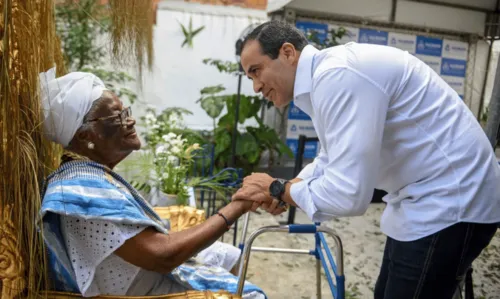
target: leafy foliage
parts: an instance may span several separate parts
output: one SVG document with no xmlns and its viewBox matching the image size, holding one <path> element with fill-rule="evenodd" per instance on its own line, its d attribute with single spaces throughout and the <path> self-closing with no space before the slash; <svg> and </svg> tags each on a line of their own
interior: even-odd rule
<svg viewBox="0 0 500 299">
<path fill-rule="evenodd" d="M 184 47 L 186 45 L 191 48 L 193 48 L 193 38 L 203 30 L 206 27 L 202 26 L 196 29 L 193 29 L 192 24 L 192 18 L 190 18 L 189 22 L 189 26 L 186 28 L 183 24 L 179 22 L 179 24 L 181 28 L 184 35 L 185 39 L 180 47 Z"/>
<path fill-rule="evenodd" d="M 225 61 L 216 59 L 212 59 L 208 58 L 203 60 L 203 63 L 207 65 L 216 66 L 220 73 L 226 73 L 236 75 L 239 70 L 239 65 L 236 63 L 229 61 Z"/>
<path fill-rule="evenodd" d="M 135 80 L 128 73 L 112 70 L 107 70 L 101 67 L 105 63 L 106 53 L 104 38 L 110 31 L 110 21 L 106 13 L 106 6 L 99 4 L 99 2 L 94 0 L 81 0 L 79 1 L 67 1 L 63 4 L 56 6 L 56 26 L 57 32 L 60 37 L 67 68 L 72 71 L 77 71 L 90 72 L 101 78 L 109 90 L 113 91 L 119 97 L 128 99 L 132 105 L 137 99 L 137 95 L 131 90 L 122 86 L 122 85 Z"/>
<path fill-rule="evenodd" d="M 215 143 L 215 167 L 220 168 L 227 167 L 231 158 L 232 152 L 231 144 L 232 138 L 236 138 L 236 165 L 244 169 L 246 173 L 253 171 L 257 166 L 264 151 L 269 151 L 271 157 L 270 162 L 271 165 L 275 155 L 280 156 L 284 154 L 290 157 L 293 156 L 292 152 L 281 140 L 275 130 L 265 125 L 259 115 L 261 110 L 273 106 L 260 96 L 240 95 L 240 104 L 238 114 L 238 123 L 242 125 L 248 120 L 252 119 L 257 122 L 258 126 L 246 126 L 244 132 L 238 132 L 233 137 L 233 129 L 236 117 L 235 107 L 237 100 L 237 94 L 224 94 L 225 88 L 221 85 L 204 87 L 200 92 L 202 96 L 198 101 L 207 114 L 213 119 L 213 130 L 211 142 Z M 236 63 L 225 61 L 209 59 L 202 60 L 205 64 L 215 66 L 221 72 L 230 74 L 234 74 L 239 71 L 239 67 Z"/>
</svg>

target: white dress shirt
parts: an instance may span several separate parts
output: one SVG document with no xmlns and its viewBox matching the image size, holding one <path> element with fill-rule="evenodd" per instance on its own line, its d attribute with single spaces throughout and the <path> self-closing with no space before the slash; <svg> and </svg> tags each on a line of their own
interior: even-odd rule
<svg viewBox="0 0 500 299">
<path fill-rule="evenodd" d="M 294 85 L 294 104 L 311 117 L 321 145 L 320 154 L 297 176 L 304 180 L 291 186 L 291 196 L 300 208 L 305 211 L 311 220 L 321 222 L 336 217 L 362 215 L 368 208 L 375 188 L 389 192 L 383 199 L 387 204 L 381 219 L 381 230 L 387 235 L 399 241 L 411 241 L 427 236 L 459 222 L 490 223 L 500 222 L 500 169 L 493 151 L 479 123 L 454 90 L 436 73 L 424 63 L 408 53 L 392 47 L 365 44 L 350 43 L 320 51 L 311 46 L 305 47 L 300 56 Z"/>
</svg>

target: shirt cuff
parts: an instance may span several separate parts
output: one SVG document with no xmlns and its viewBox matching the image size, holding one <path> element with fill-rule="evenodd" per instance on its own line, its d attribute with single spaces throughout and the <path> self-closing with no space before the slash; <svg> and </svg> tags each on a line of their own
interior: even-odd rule
<svg viewBox="0 0 500 299">
<path fill-rule="evenodd" d="M 322 222 L 330 220 L 335 216 L 333 215 L 319 211 L 318 210 L 313 200 L 311 190 L 309 190 L 309 186 L 311 182 L 318 178 L 309 178 L 292 184 L 290 188 L 290 195 L 293 200 L 299 208 L 303 210 L 311 221 L 316 222 Z"/>
<path fill-rule="evenodd" d="M 314 171 L 316 166 L 314 162 L 313 162 L 311 163 L 310 163 L 303 168 L 297 176 L 297 178 L 301 178 L 299 179 L 305 180 L 309 179 L 313 177 Z"/>
</svg>

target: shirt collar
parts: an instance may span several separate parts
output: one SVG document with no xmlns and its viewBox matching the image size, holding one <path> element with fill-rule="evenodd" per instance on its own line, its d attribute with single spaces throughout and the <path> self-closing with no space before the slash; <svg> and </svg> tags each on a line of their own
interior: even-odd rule
<svg viewBox="0 0 500 299">
<path fill-rule="evenodd" d="M 319 50 L 314 47 L 310 45 L 305 46 L 300 55 L 297 68 L 295 79 L 294 88 L 294 99 L 303 94 L 310 93 L 312 90 L 312 76 L 314 57 Z"/>
</svg>

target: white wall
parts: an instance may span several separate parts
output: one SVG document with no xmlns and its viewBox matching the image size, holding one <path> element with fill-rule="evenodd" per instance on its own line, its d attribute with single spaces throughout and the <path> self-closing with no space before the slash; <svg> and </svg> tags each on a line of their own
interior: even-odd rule
<svg viewBox="0 0 500 299">
<path fill-rule="evenodd" d="M 410 1 L 397 1 L 396 20 L 397 23 L 409 24 L 434 28 L 444 29 L 462 32 L 481 34 L 484 34 L 484 27 L 486 18 L 486 14 L 481 12 L 466 10 Z"/>
<path fill-rule="evenodd" d="M 462 9 L 447 7 L 443 5 L 436 5 L 413 1 L 398 0 L 396 7 L 396 23 L 443 29 L 461 32 L 483 34 L 486 17 L 486 13 Z M 364 18 L 372 20 L 383 21 L 390 21 L 390 17 L 392 6 L 392 0 L 293 0 L 287 6 L 288 8 L 313 12 L 326 13 Z M 447 2 L 453 4 L 458 4 L 479 7 L 477 8 L 491 9 L 495 7 L 494 0 L 441 0 L 441 2 Z"/>
<path fill-rule="evenodd" d="M 212 129 L 212 121 L 196 102 L 200 97 L 200 90 L 207 86 L 222 84 L 226 87 L 228 93 L 237 93 L 237 77 L 219 73 L 215 67 L 204 65 L 201 61 L 206 58 L 211 58 L 235 61 L 234 46 L 235 42 L 245 28 L 250 24 L 267 20 L 264 13 L 264 19 L 245 16 L 233 16 L 198 13 L 160 9 L 157 16 L 157 24 L 154 29 L 154 65 L 152 73 L 144 73 L 143 89 L 139 96 L 143 101 L 156 107 L 159 112 L 164 108 L 176 106 L 186 108 L 194 113 L 185 119 L 189 126 L 196 129 Z M 205 27 L 193 40 L 194 48 L 181 47 L 184 37 L 179 22 L 187 27 L 191 17 L 193 28 Z M 250 80 L 244 77 L 241 91 L 245 94 L 254 94 Z M 144 114 L 145 106 L 137 103 L 134 107 L 134 116 L 139 117 Z"/>
<path fill-rule="evenodd" d="M 484 81 L 487 77 L 487 73 L 486 73 L 489 61 L 488 62 L 489 43 L 483 40 L 479 40 L 477 44 L 475 61 L 474 66 L 473 80 L 471 85 L 466 88 L 472 88 L 471 102 L 469 106 L 471 110 L 476 116 L 480 116 L 479 106 L 480 106 L 482 92 L 484 84 Z"/>
<path fill-rule="evenodd" d="M 462 5 L 467 6 L 472 6 L 484 9 L 494 10 L 496 7 L 496 0 L 439 0 L 439 2 Z"/>
<path fill-rule="evenodd" d="M 369 19 L 383 21 L 389 21 L 392 4 L 392 0 L 295 0 L 287 5 L 287 7 L 299 10 L 299 9 L 324 13 L 331 13 L 341 15 L 364 17 Z"/>
<path fill-rule="evenodd" d="M 482 113 L 488 106 L 491 99 L 492 92 L 494 83 L 495 75 L 497 68 L 498 60 L 500 56 L 500 42 L 497 41 L 493 43 L 493 52 L 490 59 L 490 68 L 487 77 L 486 87 L 485 92 L 483 108 L 483 109 Z"/>
</svg>

